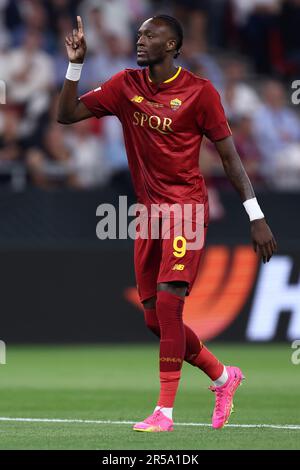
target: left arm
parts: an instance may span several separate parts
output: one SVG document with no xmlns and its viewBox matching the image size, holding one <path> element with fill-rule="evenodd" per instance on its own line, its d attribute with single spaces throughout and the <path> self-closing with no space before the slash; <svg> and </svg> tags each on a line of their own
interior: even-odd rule
<svg viewBox="0 0 300 470">
<path fill-rule="evenodd" d="M 230 181 L 239 194 L 243 202 L 248 199 L 255 198 L 255 194 L 251 183 L 235 147 L 233 140 L 234 139 L 230 136 L 222 140 L 214 142 L 216 148 L 221 158 L 224 169 L 227 176 Z"/>
<path fill-rule="evenodd" d="M 215 146 L 221 158 L 226 175 L 240 196 L 242 201 L 243 202 L 256 197 L 251 183 L 235 147 L 232 137 L 230 136 L 215 142 Z M 277 245 L 274 237 L 264 217 L 251 220 L 251 234 L 254 251 L 260 253 L 264 263 L 268 262 L 277 248 Z"/>
</svg>

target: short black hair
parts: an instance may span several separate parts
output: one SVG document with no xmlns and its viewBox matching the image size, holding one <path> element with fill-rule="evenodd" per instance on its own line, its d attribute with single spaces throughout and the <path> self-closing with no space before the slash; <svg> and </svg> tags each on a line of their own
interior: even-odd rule
<svg viewBox="0 0 300 470">
<path fill-rule="evenodd" d="M 183 30 L 182 26 L 179 21 L 175 18 L 171 16 L 163 14 L 159 15 L 157 15 L 152 18 L 155 19 L 159 19 L 166 23 L 170 28 L 173 32 L 175 34 L 177 45 L 176 49 L 176 53 L 173 58 L 177 58 L 180 54 L 180 50 L 182 46 L 183 42 Z"/>
</svg>

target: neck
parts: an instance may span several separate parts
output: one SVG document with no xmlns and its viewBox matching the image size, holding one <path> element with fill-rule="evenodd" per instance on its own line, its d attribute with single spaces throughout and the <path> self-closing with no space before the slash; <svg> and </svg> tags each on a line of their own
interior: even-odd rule
<svg viewBox="0 0 300 470">
<path fill-rule="evenodd" d="M 169 63 L 164 63 L 152 65 L 149 66 L 149 76 L 153 83 L 158 84 L 162 83 L 167 80 L 173 76 L 174 76 L 177 71 L 177 67 L 175 66 L 173 62 Z"/>
</svg>

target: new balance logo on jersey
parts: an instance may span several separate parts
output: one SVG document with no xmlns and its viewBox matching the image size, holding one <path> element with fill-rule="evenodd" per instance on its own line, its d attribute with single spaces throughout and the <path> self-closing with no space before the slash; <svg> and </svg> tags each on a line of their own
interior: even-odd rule
<svg viewBox="0 0 300 470">
<path fill-rule="evenodd" d="M 133 102 L 140 103 L 145 99 L 141 96 L 135 95 L 131 100 Z"/>
<path fill-rule="evenodd" d="M 135 126 L 145 127 L 149 127 L 157 131 L 162 134 L 168 134 L 175 131 L 171 127 L 172 119 L 165 117 L 160 117 L 156 115 L 150 115 L 136 111 L 133 115 L 134 120 L 132 121 Z"/>
<path fill-rule="evenodd" d="M 185 265 L 183 264 L 175 264 L 173 268 L 171 269 L 174 270 L 183 271 L 185 267 Z"/>
</svg>

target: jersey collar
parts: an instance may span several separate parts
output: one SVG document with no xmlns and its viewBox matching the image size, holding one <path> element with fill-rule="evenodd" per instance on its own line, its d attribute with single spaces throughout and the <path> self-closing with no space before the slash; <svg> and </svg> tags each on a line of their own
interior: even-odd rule
<svg viewBox="0 0 300 470">
<path fill-rule="evenodd" d="M 175 74 L 171 77 L 163 82 L 159 84 L 157 84 L 153 83 L 149 75 L 149 68 L 146 69 L 146 79 L 149 86 L 153 91 L 157 91 L 160 89 L 168 88 L 168 87 L 173 85 L 180 78 L 182 74 L 182 68 L 183 67 L 179 66 Z"/>
</svg>

